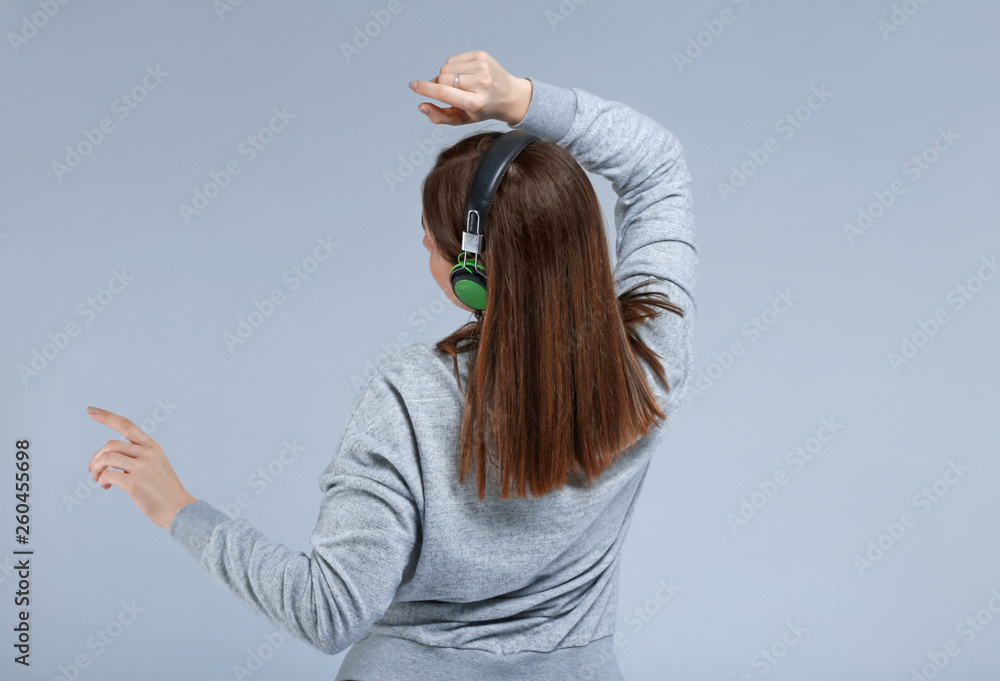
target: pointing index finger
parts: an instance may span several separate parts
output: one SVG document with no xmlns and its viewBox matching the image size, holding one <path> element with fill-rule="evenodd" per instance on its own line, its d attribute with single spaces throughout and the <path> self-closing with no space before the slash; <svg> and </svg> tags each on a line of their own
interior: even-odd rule
<svg viewBox="0 0 1000 681">
<path fill-rule="evenodd" d="M 114 429 L 130 442 L 139 445 L 145 445 L 149 444 L 150 440 L 149 436 L 131 421 L 124 417 L 109 411 L 92 407 L 88 407 L 88 413 L 95 420 Z"/>
</svg>

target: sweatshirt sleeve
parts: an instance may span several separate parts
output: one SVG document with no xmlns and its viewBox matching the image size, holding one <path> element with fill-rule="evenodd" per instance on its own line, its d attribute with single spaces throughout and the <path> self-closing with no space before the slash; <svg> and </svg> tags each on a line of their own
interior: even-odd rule
<svg viewBox="0 0 1000 681">
<path fill-rule="evenodd" d="M 297 637 L 327 654 L 337 654 L 362 637 L 389 607 L 402 580 L 412 576 L 418 552 L 419 515 L 414 487 L 419 485 L 410 457 L 416 457 L 416 448 L 405 406 L 390 382 L 376 372 L 354 403 L 333 460 L 318 478 L 322 497 L 318 520 L 311 538 L 312 552 L 307 554 L 270 541 L 244 518 L 231 519 L 201 498 L 180 508 L 168 532 L 197 559 L 202 569 L 253 610 L 289 635 Z"/>
<path fill-rule="evenodd" d="M 643 289 L 663 292 L 684 311 L 684 318 L 662 310 L 655 320 L 640 325 L 638 336 L 663 359 L 675 401 L 681 399 L 691 372 L 691 332 L 696 311 L 695 286 L 699 257 L 694 228 L 690 189 L 691 179 L 680 142 L 667 128 L 623 103 L 604 99 L 580 88 L 563 88 L 530 77 L 533 95 L 523 119 L 511 128 L 528 130 L 564 148 L 588 171 L 609 179 L 618 198 L 614 209 L 617 260 L 614 275 L 617 295 L 642 281 L 653 278 L 656 283 Z"/>
</svg>

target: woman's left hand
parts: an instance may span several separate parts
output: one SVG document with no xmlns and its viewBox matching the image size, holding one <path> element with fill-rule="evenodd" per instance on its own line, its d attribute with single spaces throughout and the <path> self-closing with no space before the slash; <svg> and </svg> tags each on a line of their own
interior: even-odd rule
<svg viewBox="0 0 1000 681">
<path fill-rule="evenodd" d="M 88 412 L 94 420 L 111 427 L 129 441 L 110 440 L 94 454 L 87 468 L 104 490 L 114 485 L 124 490 L 143 513 L 158 526 L 168 529 L 178 510 L 183 506 L 197 499 L 184 489 L 162 449 L 155 441 L 128 419 L 109 411 L 88 407 Z"/>
</svg>

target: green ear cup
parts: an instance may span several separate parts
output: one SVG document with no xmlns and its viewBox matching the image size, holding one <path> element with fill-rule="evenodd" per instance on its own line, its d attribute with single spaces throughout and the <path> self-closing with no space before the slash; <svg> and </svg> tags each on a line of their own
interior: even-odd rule
<svg viewBox="0 0 1000 681">
<path fill-rule="evenodd" d="M 450 282 L 457 298 L 466 305 L 476 310 L 484 310 L 486 306 L 487 294 L 484 268 L 480 262 L 466 261 L 467 252 L 463 252 L 459 256 L 457 264 L 452 267 L 450 274 Z"/>
</svg>

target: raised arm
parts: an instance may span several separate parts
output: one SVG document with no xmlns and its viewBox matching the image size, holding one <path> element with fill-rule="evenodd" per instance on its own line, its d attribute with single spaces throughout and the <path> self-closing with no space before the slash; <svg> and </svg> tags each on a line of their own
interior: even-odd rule
<svg viewBox="0 0 1000 681">
<path fill-rule="evenodd" d="M 670 131 L 655 121 L 620 102 L 603 99 L 585 90 L 556 86 L 529 77 L 531 102 L 523 118 L 510 128 L 529 130 L 567 149 L 585 169 L 609 179 L 618 197 L 615 208 L 617 262 L 615 272 L 616 287 L 619 294 L 638 281 L 653 276 L 669 282 L 668 296 L 686 310 L 694 305 L 694 290 L 698 260 L 689 187 L 691 180 L 680 143 Z"/>
<path fill-rule="evenodd" d="M 620 294 L 638 282 L 656 277 L 659 283 L 646 289 L 660 290 L 685 311 L 683 318 L 665 311 L 638 331 L 640 338 L 665 361 L 672 392 L 670 399 L 679 401 L 691 372 L 691 331 L 696 310 L 695 295 L 696 272 L 699 259 L 695 236 L 690 191 L 690 179 L 680 142 L 662 125 L 622 103 L 603 99 L 580 88 L 563 88 L 530 77 L 530 103 L 520 120 L 512 124 L 521 114 L 515 112 L 507 122 L 511 128 L 528 130 L 567 149 L 585 169 L 609 179 L 618 197 L 615 208 L 617 262 L 615 268 L 616 293 Z"/>
</svg>

